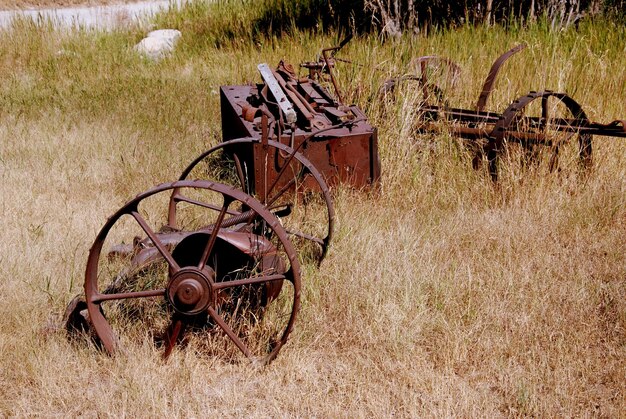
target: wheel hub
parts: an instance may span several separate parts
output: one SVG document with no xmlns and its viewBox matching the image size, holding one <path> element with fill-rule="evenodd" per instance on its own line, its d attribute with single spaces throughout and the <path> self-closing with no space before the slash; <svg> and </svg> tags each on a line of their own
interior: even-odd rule
<svg viewBox="0 0 626 419">
<path fill-rule="evenodd" d="M 166 293 L 168 301 L 173 307 L 178 312 L 185 315 L 195 315 L 205 311 L 214 300 L 214 293 L 212 286 L 214 276 L 214 272 L 211 268 L 207 267 L 201 270 L 195 268 L 187 267 L 182 269 L 173 276 L 170 281 Z"/>
</svg>

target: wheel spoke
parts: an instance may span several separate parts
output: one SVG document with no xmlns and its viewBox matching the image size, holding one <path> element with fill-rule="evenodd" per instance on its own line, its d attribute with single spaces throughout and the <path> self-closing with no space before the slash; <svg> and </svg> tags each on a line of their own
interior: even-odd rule
<svg viewBox="0 0 626 419">
<path fill-rule="evenodd" d="M 240 183 L 241 189 L 243 191 L 247 193 L 249 193 L 249 185 L 246 184 L 246 179 L 245 179 L 240 160 L 236 154 L 235 155 L 234 153 L 233 158 L 235 165 L 237 175 Z"/>
<path fill-rule="evenodd" d="M 146 222 L 136 210 L 130 212 L 133 217 L 134 217 L 141 227 L 151 240 L 154 245 L 158 250 L 170 266 L 174 273 L 178 272 L 180 268 L 176 261 L 173 258 L 171 254 L 160 241 L 157 236 L 147 224 Z"/>
<path fill-rule="evenodd" d="M 182 316 L 175 313 L 172 318 L 172 322 L 168 327 L 166 331 L 164 337 L 165 345 L 165 350 L 162 356 L 163 359 L 167 359 L 171 353 L 174 347 L 179 339 L 179 337 L 184 331 L 186 324 Z"/>
<path fill-rule="evenodd" d="M 212 250 L 216 241 L 220 229 L 229 205 L 233 200 L 233 198 L 228 196 L 224 195 L 224 202 L 217 219 L 213 226 L 210 238 L 205 248 L 202 256 L 200 261 L 198 265 L 198 269 L 203 269 L 207 262 L 210 256 Z"/>
<path fill-rule="evenodd" d="M 261 202 L 267 205 L 272 205 L 265 202 L 271 191 L 275 188 L 282 176 L 286 170 L 290 165 L 294 158 L 297 151 L 294 149 L 285 160 L 286 160 L 277 175 L 274 181 L 268 190 L 265 191 L 264 200 Z M 271 201 L 273 202 L 276 200 L 278 196 L 283 195 L 284 191 L 279 193 L 280 194 Z M 279 150 L 276 150 L 277 152 L 275 156 L 279 154 Z M 300 173 L 303 171 L 301 169 Z M 287 189 L 282 188 L 285 190 Z"/>
<path fill-rule="evenodd" d="M 130 332 L 129 338 L 138 337 L 133 328 L 125 324 L 145 316 L 145 329 L 156 336 L 160 346 L 159 356 L 170 357 L 192 326 L 220 329 L 229 351 L 239 357 L 239 352 L 252 359 L 256 352 L 272 351 L 263 358 L 268 361 L 274 358 L 292 330 L 299 306 L 300 284 L 300 269 L 299 260 L 287 233 L 272 211 L 253 197 L 228 185 L 200 180 L 161 184 L 137 196 L 114 213 L 103 226 L 89 252 L 84 287 L 86 304 L 94 332 L 108 353 L 114 353 L 117 347 L 116 332 Z M 190 231 L 156 229 L 155 220 L 141 204 L 146 199 L 157 195 L 169 199 L 168 220 L 175 221 L 176 203 L 186 201 L 185 207 L 214 205 L 209 219 L 201 220 L 208 226 Z M 127 230 L 127 217 L 132 217 L 131 226 L 139 237 L 121 253 L 124 257 L 108 257 L 104 246 Z M 280 297 L 285 288 L 293 294 L 293 305 L 278 305 L 276 316 L 271 310 L 269 319 L 278 323 L 260 323 L 269 303 Z M 207 268 L 207 262 L 213 258 L 234 281 L 214 284 L 214 272 Z M 208 202 L 197 193 L 209 192 L 219 200 Z M 229 239 L 228 252 L 221 253 L 222 238 Z M 226 228 L 243 222 L 248 226 L 236 230 Z M 280 215 L 285 215 L 290 209 L 277 208 Z M 116 321 L 110 324 L 103 309 Z M 201 279 L 197 263 L 205 270 Z M 245 174 L 246 167 L 242 159 L 239 164 Z M 183 242 L 193 250 L 180 246 Z M 230 252 L 232 246 L 241 251 Z M 258 334 L 254 327 L 260 327 Z M 274 192 L 282 187 L 282 182 Z M 286 304 L 290 302 L 288 294 Z"/>
<path fill-rule="evenodd" d="M 219 315 L 213 307 L 209 307 L 208 310 L 209 314 L 218 325 L 235 344 L 249 359 L 252 355 L 249 349 L 244 343 L 226 323 L 223 318 Z"/>
<path fill-rule="evenodd" d="M 215 290 L 240 286 L 250 285 L 264 283 L 274 281 L 283 280 L 287 278 L 282 274 L 277 274 L 275 275 L 268 275 L 256 277 L 250 277 L 238 280 L 218 282 L 211 287 Z"/>
<path fill-rule="evenodd" d="M 190 198 L 187 197 L 181 194 L 174 195 L 174 200 L 177 202 L 186 202 L 198 206 L 217 211 L 221 211 L 221 207 Z M 233 210 L 227 210 L 226 214 L 233 215 L 239 215 L 240 212 Z"/>
<path fill-rule="evenodd" d="M 542 115 L 543 127 L 542 127 L 544 132 L 547 131 L 549 114 L 548 108 L 549 100 L 548 102 L 549 97 L 547 96 L 543 96 L 541 100 Z"/>
<path fill-rule="evenodd" d="M 565 145 L 578 133 L 574 132 L 566 132 L 564 138 L 558 141 L 555 141 L 552 145 L 552 154 L 550 157 L 549 165 L 549 169 L 551 172 L 557 170 L 561 164 L 559 163 L 560 157 L 559 158 L 560 147 Z M 572 161 L 566 161 L 563 167 L 567 167 Z M 578 149 L 577 157 L 580 155 L 580 150 Z"/>
<path fill-rule="evenodd" d="M 164 296 L 166 291 L 165 289 L 157 289 L 155 290 L 136 291 L 130 292 L 121 293 L 101 294 L 97 294 L 92 297 L 91 301 L 94 303 L 99 303 L 104 301 L 117 300 L 140 298 L 155 297 Z"/>
<path fill-rule="evenodd" d="M 298 178 L 294 176 L 291 180 L 280 189 L 277 194 L 270 199 L 266 204 L 267 208 L 273 205 L 281 196 L 295 184 Z"/>
</svg>

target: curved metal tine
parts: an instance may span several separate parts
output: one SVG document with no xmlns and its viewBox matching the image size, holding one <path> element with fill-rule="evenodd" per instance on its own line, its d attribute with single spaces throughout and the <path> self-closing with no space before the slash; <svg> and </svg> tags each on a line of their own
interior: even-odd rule
<svg viewBox="0 0 626 419">
<path fill-rule="evenodd" d="M 174 313 L 172 317 L 172 321 L 165 332 L 164 336 L 165 346 L 166 344 L 165 350 L 162 356 L 162 359 L 167 359 L 170 355 L 180 336 L 184 331 L 186 327 L 186 323 L 181 315 Z"/>
<path fill-rule="evenodd" d="M 428 82 L 427 77 L 427 65 L 426 61 L 421 61 L 420 64 L 421 77 L 420 82 L 422 89 L 422 93 L 424 102 L 428 104 L 429 96 L 427 85 Z"/>
<path fill-rule="evenodd" d="M 252 354 L 248 348 L 244 343 L 226 323 L 213 307 L 209 306 L 208 311 L 209 315 L 235 344 L 244 354 L 247 358 L 252 358 Z"/>
<path fill-rule="evenodd" d="M 224 202 L 216 221 L 213 225 L 213 229 L 209 240 L 205 248 L 200 261 L 198 265 L 198 269 L 203 269 L 206 264 L 208 260 L 217 238 L 220 229 L 229 205 L 234 201 L 234 198 L 223 194 Z"/>
<path fill-rule="evenodd" d="M 567 132 L 567 135 L 563 139 L 552 145 L 553 150 L 554 150 L 549 163 L 549 169 L 551 172 L 558 168 L 559 164 L 559 153 L 561 145 L 564 145 L 571 140 L 572 137 L 578 133 L 576 131 Z M 579 156 L 581 153 L 580 143 L 577 146 L 578 152 Z M 566 166 L 570 163 L 566 162 Z"/>
<path fill-rule="evenodd" d="M 542 96 L 541 101 L 541 111 L 540 130 L 544 136 L 544 141 L 547 140 L 548 142 L 552 142 L 547 136 L 548 129 L 549 125 L 549 119 L 550 115 L 549 108 L 549 96 Z M 553 171 L 554 166 L 555 167 L 558 160 L 558 144 L 554 145 L 550 144 L 550 148 L 553 148 L 554 152 L 550 157 L 549 164 L 549 171 Z"/>
<path fill-rule="evenodd" d="M 212 289 L 216 290 L 241 286 L 258 284 L 286 279 L 285 275 L 281 274 L 277 274 L 273 275 L 267 275 L 255 277 L 250 277 L 242 279 L 229 281 L 224 281 L 215 283 L 212 287 Z"/>
<path fill-rule="evenodd" d="M 326 245 L 325 244 L 324 240 L 314 236 L 304 233 L 297 231 L 290 230 L 286 230 L 288 234 L 292 235 L 312 241 L 321 245 L 322 246 Z"/>
<path fill-rule="evenodd" d="M 549 168 L 548 168 L 550 172 L 553 172 L 558 165 L 559 155 L 558 157 L 559 152 L 559 148 L 560 147 L 557 146 L 553 147 L 553 151 L 550 157 L 549 164 Z"/>
<path fill-rule="evenodd" d="M 573 132 L 568 132 L 564 138 L 560 140 L 552 141 L 548 139 L 549 143 L 547 145 L 552 149 L 552 153 L 550 157 L 548 168 L 550 172 L 554 171 L 559 165 L 559 154 L 561 145 L 567 143 L 575 134 L 574 130 Z M 547 134 L 549 127 L 550 112 L 549 105 L 549 100 L 551 96 L 546 95 L 541 98 L 542 114 L 542 123 L 543 133 Z M 558 117 L 555 113 L 554 118 Z M 556 99 L 560 101 L 557 97 Z"/>
<path fill-rule="evenodd" d="M 161 242 L 157 236 L 147 224 L 143 217 L 139 214 L 137 209 L 133 209 L 130 213 L 135 219 L 150 239 L 159 252 L 167 262 L 174 273 L 178 272 L 180 268 L 176 261 L 173 258 L 171 254 Z"/>
<path fill-rule="evenodd" d="M 476 109 L 480 111 L 484 110 L 488 99 L 493 89 L 493 86 L 501 66 L 513 55 L 522 50 L 527 46 L 524 44 L 519 44 L 503 54 L 494 62 L 488 74 L 477 102 Z"/>
</svg>

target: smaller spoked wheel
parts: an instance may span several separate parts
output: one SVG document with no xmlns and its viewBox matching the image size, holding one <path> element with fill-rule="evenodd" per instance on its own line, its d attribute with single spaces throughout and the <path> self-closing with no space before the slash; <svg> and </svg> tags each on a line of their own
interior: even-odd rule
<svg viewBox="0 0 626 419">
<path fill-rule="evenodd" d="M 303 154 L 284 144 L 270 140 L 264 144 L 258 138 L 242 138 L 221 143 L 209 149 L 196 158 L 183 172 L 179 179 L 204 179 L 223 183 L 253 196 L 271 211 L 279 220 L 297 249 L 302 260 L 312 260 L 319 265 L 327 253 L 333 231 L 334 219 L 334 209 L 329 189 L 322 175 Z M 172 193 L 169 206 L 168 225 L 173 230 L 179 229 L 179 207 L 194 203 L 177 188 Z M 245 207 L 237 210 L 245 212 Z"/>
<path fill-rule="evenodd" d="M 160 185 L 134 198 L 110 217 L 98 235 L 89 253 L 85 282 L 85 295 L 89 319 L 102 346 L 111 354 L 121 346 L 131 345 L 151 339 L 160 345 L 163 357 L 168 357 L 177 344 L 193 345 L 203 352 L 233 360 L 243 356 L 252 360 L 266 363 L 275 358 L 291 332 L 299 307 L 300 281 L 300 266 L 295 250 L 279 220 L 263 205 L 251 196 L 229 186 L 208 181 L 180 181 Z M 175 189 L 189 198 L 177 214 L 180 228 L 174 231 L 167 227 L 167 212 L 171 195 Z"/>
<path fill-rule="evenodd" d="M 566 94 L 547 91 L 542 92 L 532 92 L 518 99 L 507 108 L 491 133 L 491 139 L 486 149 L 490 165 L 490 172 L 494 180 L 498 178 L 498 160 L 503 158 L 507 161 L 506 170 L 512 174 L 518 173 L 522 175 L 530 169 L 543 173 L 552 172 L 577 173 L 582 169 L 589 169 L 592 164 L 592 135 L 580 131 L 590 122 L 580 104 Z M 505 169 L 500 166 L 500 171 Z"/>
</svg>

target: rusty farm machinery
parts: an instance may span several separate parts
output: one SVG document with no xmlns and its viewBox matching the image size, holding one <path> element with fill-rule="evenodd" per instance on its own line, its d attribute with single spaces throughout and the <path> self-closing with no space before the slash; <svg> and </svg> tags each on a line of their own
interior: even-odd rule
<svg viewBox="0 0 626 419">
<path fill-rule="evenodd" d="M 412 66 L 417 72 L 386 80 L 380 91 L 386 95 L 393 95 L 399 85 L 413 84 L 418 99 L 415 106 L 416 120 L 416 132 L 421 133 L 438 133 L 447 132 L 463 140 L 473 153 L 473 166 L 478 169 L 486 158 L 490 176 L 494 181 L 498 181 L 499 171 L 498 162 L 503 155 L 511 154 L 514 145 L 521 150 L 523 164 L 546 164 L 548 171 L 572 170 L 577 167 L 586 169 L 592 166 L 592 140 L 594 135 L 626 138 L 626 121 L 618 120 L 605 124 L 590 121 L 582 106 L 568 94 L 551 91 L 532 91 L 516 99 L 501 113 L 485 110 L 501 66 L 511 57 L 525 48 L 523 43 L 507 51 L 495 60 L 485 80 L 474 110 L 451 107 L 446 99 L 444 90 L 432 80 L 433 70 L 441 76 L 453 81 L 459 79 L 460 67 L 451 60 L 438 56 L 424 56 L 413 59 Z"/>
<path fill-rule="evenodd" d="M 281 61 L 275 70 L 263 63 L 258 66 L 262 83 L 220 87 L 222 142 L 206 150 L 186 167 L 177 181 L 156 186 L 130 200 L 107 220 L 93 243 L 88 256 L 83 295 L 75 297 L 67 307 L 64 323 L 71 335 L 84 330 L 98 346 L 112 354 L 133 340 L 154 341 L 166 359 L 177 344 L 197 344 L 207 352 L 233 359 L 242 356 L 265 363 L 274 359 L 292 331 L 300 305 L 302 261 L 319 265 L 325 257 L 333 234 L 334 210 L 330 189 L 341 182 L 360 189 L 377 183 L 380 176 L 377 131 L 358 107 L 344 105 L 333 70 L 340 59 L 334 56 L 350 38 L 338 46 L 323 50 L 319 60 L 300 64 L 310 73 L 305 77 L 298 76 L 293 66 Z M 589 121 L 581 106 L 567 94 L 548 91 L 530 93 L 514 101 L 502 114 L 484 110 L 502 63 L 524 47 L 519 45 L 498 58 L 491 68 L 474 110 L 449 107 L 442 90 L 428 78 L 433 66 L 445 67 L 454 75 L 460 70 L 452 61 L 436 56 L 419 57 L 414 61 L 420 72 L 388 80 L 381 90 L 389 96 L 401 85 L 416 83 L 421 98 L 416 105 L 418 133 L 437 133 L 445 130 L 467 141 L 475 153 L 475 167 L 486 157 L 492 179 L 498 179 L 498 159 L 513 142 L 533 156 L 547 149 L 549 169 L 556 170 L 567 158 L 586 168 L 592 163 L 592 135 L 626 137 L 625 121 L 600 124 Z M 325 78 L 333 85 L 336 94 L 332 96 L 319 81 Z M 563 150 L 567 144 L 572 151 L 567 156 Z"/>
<path fill-rule="evenodd" d="M 394 100 L 398 90 L 404 88 L 414 92 L 415 133 L 420 134 L 439 133 L 449 133 L 463 140 L 473 154 L 473 166 L 476 170 L 487 159 L 490 176 L 494 181 L 498 181 L 498 162 L 501 156 L 510 154 L 515 144 L 523 150 L 523 161 L 528 164 L 546 162 L 549 171 L 571 170 L 577 167 L 588 169 L 592 163 L 592 136 L 620 137 L 626 139 L 626 120 L 616 120 L 607 124 L 592 122 L 580 104 L 568 94 L 548 90 L 531 92 L 516 99 L 501 113 L 487 110 L 487 103 L 493 91 L 497 77 L 504 63 L 514 55 L 526 48 L 525 44 L 519 44 L 499 56 L 493 63 L 485 80 L 474 109 L 467 109 L 451 107 L 446 97 L 445 88 L 437 84 L 438 79 L 453 87 L 461 76 L 461 67 L 450 59 L 437 55 L 420 56 L 411 60 L 410 67 L 416 71 L 386 80 L 380 88 L 381 97 Z M 340 63 L 357 64 L 350 60 L 336 57 L 336 53 L 352 39 L 350 34 L 337 46 L 324 49 L 318 60 L 300 64 L 309 69 L 309 77 L 313 79 L 325 77 L 332 83 L 337 97 L 342 98 L 333 70 Z"/>
<path fill-rule="evenodd" d="M 380 172 L 377 150 L 377 134 L 358 107 L 344 105 L 333 98 L 321 85 L 310 79 L 297 77 L 291 65 L 281 62 L 276 70 L 263 63 L 258 66 L 263 82 L 255 85 L 222 86 L 220 90 L 223 141 L 200 155 L 184 170 L 177 181 L 159 185 L 133 198 L 109 218 L 95 239 L 88 256 L 83 295 L 72 299 L 65 313 L 65 326 L 70 332 L 85 331 L 97 345 L 112 354 L 131 340 L 154 341 L 166 359 L 177 344 L 193 341 L 208 352 L 232 359 L 242 356 L 264 363 L 272 360 L 285 343 L 293 327 L 300 306 L 301 262 L 319 264 L 325 256 L 333 234 L 334 210 L 329 188 L 340 182 L 359 188 L 376 183 Z"/>
</svg>

